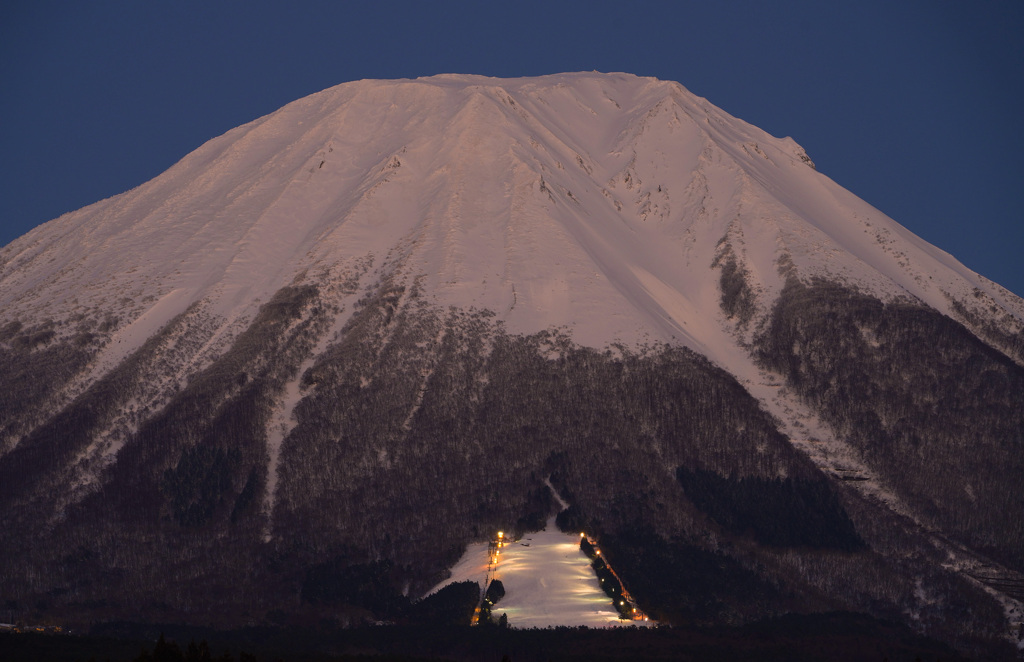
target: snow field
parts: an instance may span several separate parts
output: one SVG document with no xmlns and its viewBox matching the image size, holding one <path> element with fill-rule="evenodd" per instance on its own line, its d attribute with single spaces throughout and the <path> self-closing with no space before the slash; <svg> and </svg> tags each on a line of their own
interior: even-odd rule
<svg viewBox="0 0 1024 662">
<path fill-rule="evenodd" d="M 584 626 L 598 628 L 615 626 L 652 625 L 652 621 L 622 621 L 601 587 L 590 566 L 590 561 L 579 548 L 580 536 L 559 532 L 552 517 L 543 531 L 525 534 L 520 540 L 508 543 L 500 549 L 499 562 L 490 577 L 502 581 L 506 594 L 493 608 L 493 616 L 507 615 L 509 626 L 517 628 L 540 628 L 562 626 Z M 469 546 L 462 558 L 452 569 L 452 577 L 430 591 L 435 592 L 447 584 L 462 581 L 474 581 L 485 589 L 488 576 L 488 543 L 476 543 Z"/>
</svg>

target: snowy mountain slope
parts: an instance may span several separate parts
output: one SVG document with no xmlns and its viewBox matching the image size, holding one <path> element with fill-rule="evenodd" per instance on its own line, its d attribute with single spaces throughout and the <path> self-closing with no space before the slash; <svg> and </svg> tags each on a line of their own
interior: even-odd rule
<svg viewBox="0 0 1024 662">
<path fill-rule="evenodd" d="M 439 306 L 473 306 L 493 311 L 515 332 L 531 333 L 553 327 L 570 329 L 575 341 L 598 348 L 613 342 L 682 342 L 751 384 L 763 381 L 721 315 L 719 284 L 708 268 L 730 255 L 745 272 L 763 317 L 784 283 L 780 265 L 792 265 L 800 276 L 838 279 L 884 299 L 910 296 L 959 319 L 953 301 L 1001 307 L 1004 334 L 1021 333 L 1024 310 L 1020 300 L 964 268 L 808 167 L 809 159 L 791 139 L 777 140 L 693 96 L 678 84 L 623 75 L 571 75 L 501 82 L 473 76 L 445 76 L 413 81 L 360 81 L 315 94 L 211 141 L 156 179 L 125 194 L 58 219 L 3 249 L 1 302 L 6 320 L 59 319 L 96 309 L 118 316 L 118 328 L 65 398 L 73 397 L 142 345 L 158 329 L 197 300 L 217 321 L 216 338 L 229 343 L 262 302 L 301 273 L 334 270 L 353 261 L 372 260 L 377 274 L 395 271 L 426 278 L 424 288 Z M 779 418 L 787 418 L 771 397 L 760 398 Z"/>
<path fill-rule="evenodd" d="M 942 292 L 964 299 L 977 287 L 1019 320 L 1024 314 L 1020 303 L 810 169 L 795 142 L 776 139 L 727 115 L 673 83 L 620 75 L 575 75 L 506 81 L 450 75 L 413 81 L 366 81 L 342 85 L 299 101 L 209 142 L 152 182 L 36 229 L 4 249 L 2 304 L 8 318 L 65 316 L 70 291 L 83 307 L 131 294 L 168 297 L 159 304 L 137 304 L 125 316 L 149 312 L 148 328 L 155 328 L 194 301 L 209 296 L 217 314 L 232 318 L 291 281 L 302 270 L 336 263 L 341 255 L 384 257 L 393 247 L 405 254 L 408 272 L 428 274 L 432 290 L 442 303 L 473 304 L 496 311 L 518 330 L 534 331 L 553 326 L 575 326 L 583 343 L 598 347 L 614 340 L 634 341 L 644 333 L 666 340 L 677 333 L 692 345 L 709 345 L 718 329 L 685 330 L 717 295 L 706 276 L 720 239 L 728 235 L 768 296 L 780 286 L 776 262 L 786 254 L 801 273 L 841 277 L 880 296 L 913 296 L 946 313 L 951 307 Z M 621 317 L 645 317 L 642 330 Z"/>
<path fill-rule="evenodd" d="M 19 596 L 39 589 L 16 569 L 56 563 L 22 544 L 33 535 L 80 540 L 93 525 L 139 555 L 156 538 L 175 548 L 170 567 L 89 550 L 95 565 L 126 576 L 189 576 L 187 539 L 211 553 L 210 577 L 228 567 L 267 568 L 272 555 L 316 575 L 337 556 L 412 567 L 403 582 L 429 588 L 467 542 L 534 511 L 538 480 L 559 472 L 584 514 L 614 531 L 638 520 L 705 548 L 737 536 L 736 563 L 807 573 L 795 589 L 817 608 L 913 601 L 914 589 L 892 598 L 880 579 L 851 603 L 826 604 L 817 597 L 834 578 L 791 550 L 780 556 L 756 546 L 805 539 L 771 532 L 763 541 L 728 527 L 749 515 L 731 495 L 756 486 L 767 504 L 832 485 L 847 509 L 807 514 L 821 524 L 810 548 L 871 549 L 883 558 L 927 557 L 913 572 L 941 592 L 960 581 L 934 569 L 949 561 L 946 535 L 957 541 L 955 565 L 1021 571 L 1021 525 L 1003 521 L 1021 503 L 1019 454 L 1024 406 L 1024 302 L 915 236 L 823 175 L 793 140 L 772 137 L 669 82 L 620 74 L 580 73 L 507 80 L 461 75 L 344 84 L 305 98 L 210 141 L 146 185 L 49 222 L 0 250 L 0 374 L 8 388 L 0 430 L 0 471 L 8 542 L 23 555 L 5 580 Z M 453 521 L 435 558 L 414 559 L 378 526 L 399 483 Z M 718 506 L 684 494 L 678 467 L 763 483 L 706 483 Z M 228 557 L 215 540 L 236 535 L 246 560 Z M 393 517 L 424 536 L 422 512 L 401 511 Z M 835 562 L 854 575 L 874 563 L 858 556 Z M 577 460 L 596 453 L 597 483 Z M 263 595 L 254 570 L 240 594 Z M 502 484 L 501 491 L 469 479 L 481 472 Z M 96 601 L 98 587 L 77 587 L 69 593 Z M 975 449 L 963 480 L 963 447 L 971 439 Z M 863 541 L 846 534 L 851 516 Z M 186 612 L 193 595 L 171 601 Z M 908 526 L 910 544 L 892 532 Z"/>
</svg>

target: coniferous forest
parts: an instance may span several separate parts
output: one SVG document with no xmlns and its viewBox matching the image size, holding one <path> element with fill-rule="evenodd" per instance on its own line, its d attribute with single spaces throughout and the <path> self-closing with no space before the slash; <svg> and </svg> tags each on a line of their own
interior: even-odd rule
<svg viewBox="0 0 1024 662">
<path fill-rule="evenodd" d="M 278 292 L 224 349 L 174 382 L 153 385 L 145 376 L 160 366 L 183 365 L 210 343 L 215 325 L 197 306 L 180 315 L 112 371 L 38 425 L 22 415 L 89 360 L 99 320 L 83 320 L 71 336 L 9 323 L 0 330 L 7 435 L 24 426 L 31 434 L 0 458 L 0 545 L 6 552 L 0 580 L 7 609 L 24 620 L 93 624 L 126 620 L 236 628 L 357 627 L 372 622 L 466 624 L 484 588 L 457 584 L 424 598 L 469 545 L 499 530 L 536 531 L 555 510 L 547 479 L 572 506 L 558 516 L 561 527 L 597 536 L 622 580 L 647 614 L 680 628 L 751 627 L 793 614 L 859 613 L 928 635 L 962 651 L 1005 651 L 1002 606 L 978 583 L 944 565 L 944 552 L 919 525 L 822 471 L 792 445 L 773 420 L 734 378 L 697 354 L 676 346 L 586 348 L 556 329 L 532 335 L 509 334 L 488 310 L 432 308 L 412 280 L 385 279 L 365 294 L 299 282 Z M 861 453 L 873 473 L 911 507 L 916 518 L 1017 571 L 1024 571 L 1021 478 L 1024 419 L 1024 369 L 949 319 L 912 303 L 883 303 L 834 283 L 791 281 L 756 335 L 751 352 Z M 120 447 L 83 475 L 80 462 L 103 439 Z M 298 391 L 293 417 L 281 421 L 279 405 L 290 388 Z M 742 281 L 722 306 L 743 307 Z M 332 333 L 330 322 L 344 311 L 348 322 Z"/>
</svg>

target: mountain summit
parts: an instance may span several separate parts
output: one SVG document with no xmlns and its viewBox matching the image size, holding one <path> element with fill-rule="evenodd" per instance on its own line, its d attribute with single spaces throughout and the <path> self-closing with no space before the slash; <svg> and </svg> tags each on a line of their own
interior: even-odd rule
<svg viewBox="0 0 1024 662">
<path fill-rule="evenodd" d="M 518 79 L 447 75 L 413 80 L 352 82 L 312 95 L 210 141 L 150 182 L 35 228 L 0 251 L 0 546 L 9 551 L 0 586 L 13 603 L 62 618 L 146 618 L 208 623 L 215 612 L 227 624 L 327 611 L 349 621 L 395 616 L 443 577 L 467 544 L 501 528 L 527 530 L 554 512 L 545 479 L 571 500 L 564 524 L 603 537 L 633 595 L 648 612 L 670 622 L 739 622 L 791 611 L 851 610 L 900 619 L 951 642 L 1000 638 L 1020 615 L 1020 573 L 1024 571 L 1024 303 L 829 180 L 793 139 L 772 137 L 671 82 L 622 74 L 577 73 Z M 950 604 L 972 604 L 966 617 Z"/>
</svg>

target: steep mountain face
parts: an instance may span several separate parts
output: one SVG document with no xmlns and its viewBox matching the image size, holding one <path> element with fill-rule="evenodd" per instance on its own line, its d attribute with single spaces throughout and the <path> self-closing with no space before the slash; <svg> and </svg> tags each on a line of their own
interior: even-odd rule
<svg viewBox="0 0 1024 662">
<path fill-rule="evenodd" d="M 193 622 L 288 622 L 315 614 L 343 621 L 393 616 L 442 578 L 467 544 L 496 530 L 538 526 L 553 509 L 544 482 L 549 477 L 572 502 L 563 523 L 599 534 L 646 611 L 673 622 L 740 622 L 789 611 L 854 610 L 897 619 L 965 648 L 1002 637 L 1020 618 L 1024 561 L 1024 302 L 913 235 L 818 172 L 795 141 L 771 137 L 668 81 L 593 73 L 506 80 L 467 76 L 348 83 L 308 97 L 210 141 L 149 183 L 41 226 L 0 250 L 0 543 L 5 551 L 0 591 L 19 614 L 88 621 L 132 617 Z"/>
</svg>

